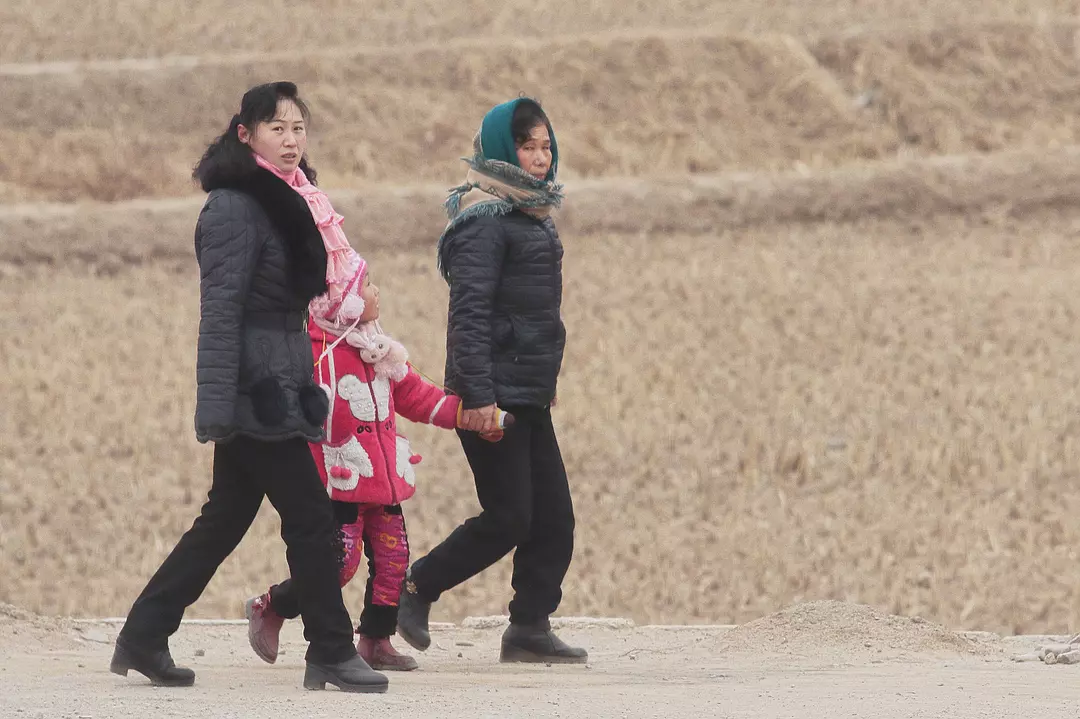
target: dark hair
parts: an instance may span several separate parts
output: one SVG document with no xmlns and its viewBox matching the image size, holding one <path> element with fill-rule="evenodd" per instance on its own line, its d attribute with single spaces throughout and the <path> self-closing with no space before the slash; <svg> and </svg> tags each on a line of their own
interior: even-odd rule
<svg viewBox="0 0 1080 719">
<path fill-rule="evenodd" d="M 511 134 L 516 145 L 520 146 L 528 141 L 531 131 L 541 125 L 550 128 L 550 123 L 539 103 L 530 99 L 525 99 L 516 105 L 511 123 Z"/>
<path fill-rule="evenodd" d="M 243 96 L 239 113 L 234 115 L 227 130 L 210 144 L 193 171 L 193 179 L 206 191 L 229 184 L 255 172 L 258 168 L 249 146 L 240 141 L 238 131 L 241 124 L 253 132 L 259 123 L 273 120 L 279 105 L 285 99 L 296 104 L 305 122 L 309 121 L 310 115 L 308 108 L 298 94 L 297 87 L 293 82 L 273 82 L 252 87 Z M 314 185 L 317 173 L 304 156 L 300 162 L 299 167 Z"/>
</svg>

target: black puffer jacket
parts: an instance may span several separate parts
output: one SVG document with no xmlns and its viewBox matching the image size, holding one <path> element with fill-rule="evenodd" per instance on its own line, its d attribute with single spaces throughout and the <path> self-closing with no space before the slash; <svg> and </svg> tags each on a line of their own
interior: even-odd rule
<svg viewBox="0 0 1080 719">
<path fill-rule="evenodd" d="M 471 218 L 449 232 L 443 246 L 441 261 L 449 276 L 450 290 L 447 346 L 446 385 L 462 398 L 464 408 L 471 409 L 496 403 L 503 407 L 547 407 L 553 399 L 562 362 L 566 335 L 561 315 L 563 249 L 552 219 L 539 220 L 516 210 L 504 216 Z"/>
<path fill-rule="evenodd" d="M 311 441 L 322 440 L 328 400 L 314 382 L 311 344 L 306 328 L 306 309 L 311 297 L 325 290 L 326 254 L 304 199 L 282 181 L 262 169 L 237 187 L 212 189 L 199 217 L 195 235 L 195 249 L 201 272 L 201 314 L 198 340 L 196 430 L 198 441 L 227 441 L 238 433 L 269 441 L 302 436 Z"/>
</svg>

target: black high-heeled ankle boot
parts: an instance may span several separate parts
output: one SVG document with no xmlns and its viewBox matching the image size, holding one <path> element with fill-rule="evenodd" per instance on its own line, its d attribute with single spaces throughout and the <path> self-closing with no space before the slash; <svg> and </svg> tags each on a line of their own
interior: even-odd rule
<svg viewBox="0 0 1080 719">
<path fill-rule="evenodd" d="M 129 670 L 134 670 L 147 677 L 154 686 L 177 687 L 185 687 L 194 685 L 195 673 L 190 669 L 176 666 L 167 647 L 156 650 L 142 648 L 123 638 L 118 636 L 110 666 L 110 671 L 121 676 L 127 676 Z"/>
<path fill-rule="evenodd" d="M 334 664 L 322 664 L 307 662 L 303 686 L 311 690 L 323 690 L 328 683 L 345 692 L 368 693 L 382 693 L 388 690 L 388 677 L 375 671 L 358 655 L 345 661 Z"/>
<path fill-rule="evenodd" d="M 585 649 L 571 646 L 562 641 L 551 629 L 549 621 L 545 620 L 529 624 L 511 623 L 502 636 L 500 661 L 506 663 L 518 662 L 535 663 L 565 663 L 582 664 L 588 662 L 588 654 Z"/>
</svg>

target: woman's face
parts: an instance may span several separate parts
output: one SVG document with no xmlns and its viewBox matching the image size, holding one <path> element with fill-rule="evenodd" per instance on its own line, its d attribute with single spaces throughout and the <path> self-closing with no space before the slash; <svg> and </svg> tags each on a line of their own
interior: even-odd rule
<svg viewBox="0 0 1080 719">
<path fill-rule="evenodd" d="M 551 142 L 547 126 L 544 124 L 540 124 L 531 130 L 527 139 L 516 147 L 519 166 L 524 170 L 538 179 L 545 179 L 551 168 L 552 161 Z"/>
<path fill-rule="evenodd" d="M 306 150 L 307 141 L 305 121 L 299 108 L 292 100 L 281 100 L 273 119 L 258 123 L 254 129 L 239 125 L 238 135 L 241 142 L 249 145 L 254 152 L 283 172 L 291 172 L 297 168 Z"/>
</svg>

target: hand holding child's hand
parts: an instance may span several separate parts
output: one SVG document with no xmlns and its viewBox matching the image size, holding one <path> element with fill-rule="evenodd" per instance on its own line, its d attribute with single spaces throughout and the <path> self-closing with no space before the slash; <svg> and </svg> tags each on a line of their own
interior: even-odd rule
<svg viewBox="0 0 1080 719">
<path fill-rule="evenodd" d="M 482 434 L 489 433 L 493 433 L 499 431 L 497 412 L 497 406 L 494 404 L 479 408 L 462 410 L 461 419 L 459 424 L 460 428 L 469 431 L 477 432 Z"/>
</svg>

